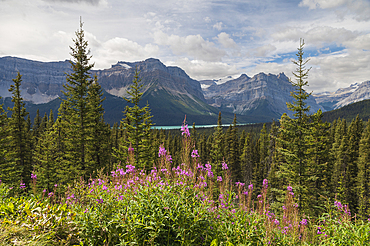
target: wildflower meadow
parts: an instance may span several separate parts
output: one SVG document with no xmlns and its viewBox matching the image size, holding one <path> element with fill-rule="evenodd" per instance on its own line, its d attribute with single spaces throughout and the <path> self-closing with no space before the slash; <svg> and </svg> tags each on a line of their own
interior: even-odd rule
<svg viewBox="0 0 370 246">
<path fill-rule="evenodd" d="M 326 200 L 326 212 L 317 218 L 311 218 L 300 213 L 293 188 L 287 183 L 284 204 L 278 211 L 269 207 L 269 182 L 264 178 L 260 194 L 253 194 L 253 185 L 232 181 L 227 163 L 222 163 L 222 175 L 215 177 L 211 163 L 203 164 L 199 162 L 198 150 L 192 148 L 193 144 L 186 123 L 181 130 L 184 143 L 182 152 L 184 163 L 174 164 L 170 154 L 161 144 L 158 151 L 159 160 L 150 170 L 139 170 L 134 165 L 135 148 L 129 147 L 127 162 L 118 164 L 110 173 L 100 172 L 98 178 L 85 180 L 80 179 L 69 185 L 55 184 L 52 190 L 37 189 L 38 177 L 32 172 L 32 184 L 28 190 L 22 182 L 18 187 L 10 187 L 4 184 L 0 185 L 0 245 L 215 245 L 368 245 L 370 241 L 370 224 L 352 216 L 347 205 L 335 200 Z"/>
</svg>

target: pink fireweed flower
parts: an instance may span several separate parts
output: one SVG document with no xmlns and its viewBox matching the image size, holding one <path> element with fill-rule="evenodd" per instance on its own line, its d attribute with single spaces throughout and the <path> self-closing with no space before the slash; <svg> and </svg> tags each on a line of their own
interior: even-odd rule
<svg viewBox="0 0 370 246">
<path fill-rule="evenodd" d="M 303 219 L 300 223 L 300 224 L 305 225 L 309 224 L 308 223 L 307 219 Z"/>
<path fill-rule="evenodd" d="M 219 176 L 217 177 L 217 181 L 222 182 L 222 178 L 223 177 Z"/>
<path fill-rule="evenodd" d="M 103 203 L 103 199 L 97 199 L 98 204 L 99 204 Z"/>
<path fill-rule="evenodd" d="M 205 170 L 207 171 L 211 171 L 212 167 L 208 162 L 206 165 L 205 163 Z"/>
<path fill-rule="evenodd" d="M 43 193 L 46 193 L 46 189 L 45 190 L 44 188 Z"/>
<path fill-rule="evenodd" d="M 224 162 L 222 162 L 222 170 L 227 170 L 228 168 L 227 164 Z"/>
<path fill-rule="evenodd" d="M 57 184 L 53 185 L 56 187 L 59 185 Z"/>
<path fill-rule="evenodd" d="M 248 187 L 249 190 L 253 190 L 253 184 L 250 184 Z"/>
<path fill-rule="evenodd" d="M 126 165 L 126 173 L 134 172 L 135 170 L 135 166 L 131 165 Z"/>
<path fill-rule="evenodd" d="M 48 193 L 48 197 L 52 197 L 54 193 L 53 192 L 49 192 L 51 193 Z"/>
<path fill-rule="evenodd" d="M 26 188 L 25 183 L 20 183 L 20 189 L 25 189 Z"/>
<path fill-rule="evenodd" d="M 273 222 L 276 223 L 274 224 L 278 226 L 280 223 L 277 219 L 274 219 Z"/>
<path fill-rule="evenodd" d="M 181 128 L 182 134 L 183 136 L 184 134 L 188 137 L 190 137 L 190 133 L 188 128 L 188 124 L 185 125 L 185 122 L 184 124 Z"/>
<path fill-rule="evenodd" d="M 336 201 L 334 202 L 334 206 L 336 206 L 340 211 L 343 207 L 344 206 L 340 203 L 342 202 Z"/>
<path fill-rule="evenodd" d="M 199 157 L 198 150 L 193 150 L 191 156 L 192 158 L 196 158 Z"/>
<path fill-rule="evenodd" d="M 267 188 L 268 186 L 268 181 L 269 180 L 265 179 L 263 181 L 263 188 Z"/>
<path fill-rule="evenodd" d="M 31 173 L 31 179 L 36 180 L 37 178 L 36 174 Z M 1 181 L 0 180 L 0 182 L 1 182 Z"/>
<path fill-rule="evenodd" d="M 165 156 L 166 156 L 166 152 L 165 148 L 161 145 L 159 148 L 159 150 L 158 157 Z"/>
<path fill-rule="evenodd" d="M 291 192 L 292 192 L 292 187 L 289 185 L 287 188 L 288 191 Z"/>
</svg>

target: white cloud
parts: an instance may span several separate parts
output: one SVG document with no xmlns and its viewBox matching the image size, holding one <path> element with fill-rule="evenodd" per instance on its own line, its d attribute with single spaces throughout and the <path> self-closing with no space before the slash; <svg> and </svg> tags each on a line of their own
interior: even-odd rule
<svg viewBox="0 0 370 246">
<path fill-rule="evenodd" d="M 224 32 L 220 33 L 217 37 L 217 40 L 226 48 L 238 49 L 238 46 L 232 38 L 230 38 L 229 34 L 228 34 Z"/>
<path fill-rule="evenodd" d="M 368 50 L 370 50 L 370 34 L 363 34 L 365 35 L 360 35 L 355 38 L 344 42 L 344 45 L 347 47 L 353 48 L 361 50 L 363 49 Z"/>
<path fill-rule="evenodd" d="M 183 58 L 175 61 L 166 62 L 166 65 L 177 66 L 181 67 L 191 78 L 199 80 L 203 80 L 205 79 L 225 77 L 226 76 L 240 74 L 240 73 L 235 65 L 230 65 L 226 63 L 220 62 L 213 62 L 197 60 L 190 60 L 187 58 Z"/>
<path fill-rule="evenodd" d="M 215 47 L 214 48 L 214 43 L 205 40 L 199 35 L 189 35 L 185 37 L 181 37 L 176 35 L 168 35 L 160 31 L 154 32 L 154 39 L 155 43 L 159 45 L 170 46 L 172 52 L 176 55 L 182 55 L 184 54 L 192 57 L 198 60 L 211 61 L 220 61 L 222 57 L 226 55 L 226 52 Z"/>
<path fill-rule="evenodd" d="M 97 5 L 102 2 L 104 2 L 104 0 L 44 0 L 42 1 L 49 2 L 58 2 L 75 3 L 84 3 L 93 5 Z"/>
<path fill-rule="evenodd" d="M 260 57 L 270 56 L 272 52 L 274 52 L 277 48 L 274 46 L 270 44 L 269 44 L 262 46 L 258 47 L 251 52 L 254 55 Z"/>
<path fill-rule="evenodd" d="M 304 28 L 296 27 L 289 27 L 284 30 L 273 33 L 271 36 L 275 41 L 283 42 L 284 41 L 296 41 L 302 38 L 305 40 L 305 43 L 319 47 L 321 47 L 326 44 L 335 43 L 338 45 L 340 45 L 351 40 L 357 39 L 355 38 L 358 37 L 359 33 L 348 30 L 344 28 L 336 28 L 328 26 L 317 26 L 306 31 L 302 30 Z"/>
<path fill-rule="evenodd" d="M 221 31 L 223 28 L 223 23 L 221 22 L 219 22 L 215 24 L 214 23 L 213 28 L 219 30 L 217 31 Z"/>
<path fill-rule="evenodd" d="M 318 8 L 325 9 L 337 9 L 341 7 L 345 8 L 344 13 L 343 11 L 339 11 L 337 12 L 340 17 L 343 18 L 343 15 L 348 11 L 354 14 L 355 15 L 355 19 L 359 21 L 369 21 L 370 19 L 370 2 L 367 0 L 302 0 L 299 5 L 299 6 L 303 7 L 304 6 L 309 7 L 309 9 L 314 9 Z"/>
<path fill-rule="evenodd" d="M 110 67 L 110 65 L 114 64 L 118 61 L 134 61 L 143 60 L 147 58 L 154 57 L 158 55 L 159 50 L 158 46 L 150 44 L 143 46 L 133 41 L 123 38 L 116 37 L 105 42 L 96 41 L 97 46 L 91 51 L 93 56 L 92 61 L 94 61 L 96 65 L 95 68 L 105 68 Z"/>
<path fill-rule="evenodd" d="M 324 9 L 328 8 L 332 8 L 340 6 L 346 3 L 347 0 L 302 0 L 302 2 L 298 5 L 301 6 L 306 6 L 310 8 L 308 9 L 313 9 L 320 8 Z"/>
</svg>

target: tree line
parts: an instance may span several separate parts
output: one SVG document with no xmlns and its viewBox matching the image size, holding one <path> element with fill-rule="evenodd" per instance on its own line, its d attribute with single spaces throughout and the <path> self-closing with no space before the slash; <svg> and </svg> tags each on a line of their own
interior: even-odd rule
<svg viewBox="0 0 370 246">
<path fill-rule="evenodd" d="M 159 160 L 158 150 L 161 145 L 171 154 L 173 167 L 182 164 L 184 143 L 181 137 L 168 131 L 151 129 L 152 123 L 149 105 L 140 108 L 138 104 L 142 95 L 140 81 L 140 73 L 136 71 L 134 80 L 128 91 L 129 96 L 125 100 L 131 104 L 124 109 L 122 122 L 110 126 L 104 122 L 104 115 L 102 89 L 96 77 L 91 76 L 90 71 L 93 67 L 81 23 L 71 50 L 73 72 L 67 75 L 64 93 L 65 97 L 60 106 L 57 119 L 53 118 L 53 112 L 42 117 L 38 113 L 32 124 L 20 93 L 22 77 L 19 72 L 9 90 L 12 94 L 13 108 L 8 108 L 9 116 L 0 105 L 0 180 L 11 187 L 18 187 L 22 184 L 29 187 L 33 177 L 37 177 L 37 189 L 52 191 L 55 185 L 70 184 L 81 178 L 86 179 L 102 174 L 107 174 L 118 166 L 125 166 L 128 158 L 134 158 L 136 168 L 148 170 Z M 295 62 L 297 69 L 293 72 L 295 79 L 292 83 L 294 90 L 291 94 L 295 101 L 287 106 L 294 114 L 292 118 L 285 113 L 278 122 L 274 122 L 268 127 L 264 125 L 258 135 L 251 131 L 238 132 L 236 116 L 228 129 L 223 131 L 221 112 L 218 118 L 217 126 L 211 134 L 198 133 L 194 125 L 190 132 L 192 147 L 196 149 L 201 163 L 211 163 L 215 177 L 222 176 L 222 163 L 227 163 L 230 168 L 231 180 L 241 182 L 246 185 L 253 184 L 257 194 L 261 189 L 264 178 L 269 181 L 269 200 L 274 210 L 283 204 L 287 186 L 292 186 L 301 212 L 314 218 L 323 212 L 324 205 L 327 199 L 335 199 L 348 204 L 353 215 L 365 220 L 370 212 L 369 188 L 370 180 L 370 123 L 366 124 L 358 117 L 350 123 L 343 119 L 334 120 L 331 124 L 322 120 L 323 115 L 321 110 L 311 115 L 305 101 L 310 95 L 304 88 L 308 83 L 307 79 L 309 70 L 305 66 L 308 61 L 303 59 L 304 42 L 301 41 Z"/>
</svg>

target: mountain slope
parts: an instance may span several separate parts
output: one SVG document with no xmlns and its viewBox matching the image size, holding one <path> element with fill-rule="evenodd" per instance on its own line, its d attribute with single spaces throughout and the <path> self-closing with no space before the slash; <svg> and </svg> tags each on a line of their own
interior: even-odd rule
<svg viewBox="0 0 370 246">
<path fill-rule="evenodd" d="M 351 104 L 345 106 L 335 110 L 329 111 L 323 113 L 323 121 L 326 121 L 331 122 L 336 119 L 340 118 L 342 119 L 346 119 L 347 122 L 351 122 L 354 119 L 359 115 L 360 119 L 365 120 L 363 121 L 368 121 L 370 117 L 370 100 L 368 99 L 366 100 L 362 100 L 362 101 Z"/>
<path fill-rule="evenodd" d="M 347 105 L 367 99 L 370 99 L 370 81 L 364 81 L 366 82 L 352 84 L 348 87 L 345 88 L 341 88 L 334 92 L 326 92 L 314 94 L 314 96 L 318 104 L 322 106 L 328 110 L 338 109 Z"/>
<path fill-rule="evenodd" d="M 286 102 L 292 102 L 293 100 L 290 94 L 294 88 L 283 72 L 277 75 L 260 73 L 251 78 L 244 74 L 237 78 L 221 84 L 211 83 L 208 80 L 206 84 L 202 84 L 202 89 L 206 99 L 209 104 L 224 110 L 235 113 L 250 116 L 260 117 L 261 115 L 268 116 L 272 118 L 280 118 L 283 113 L 286 113 L 292 117 L 292 112 L 287 109 Z M 315 112 L 320 108 L 325 111 L 322 107 L 318 105 L 313 97 L 309 97 L 306 102 L 311 108 L 311 112 Z"/>
<path fill-rule="evenodd" d="M 12 79 L 16 78 L 18 70 L 22 76 L 21 91 L 23 99 L 37 104 L 49 102 L 62 94 L 61 91 L 66 80 L 65 77 L 65 73 L 70 73 L 71 70 L 69 61 L 49 62 L 41 62 L 29 60 L 21 58 L 11 57 L 2 57 L 0 60 L 0 97 L 11 97 L 11 93 L 8 90 L 11 84 L 13 84 Z"/>
</svg>

